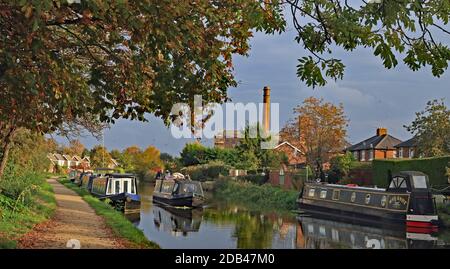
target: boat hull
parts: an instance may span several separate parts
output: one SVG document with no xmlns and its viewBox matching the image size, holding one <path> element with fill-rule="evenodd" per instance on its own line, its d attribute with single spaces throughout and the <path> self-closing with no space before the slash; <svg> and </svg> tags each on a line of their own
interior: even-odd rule
<svg viewBox="0 0 450 269">
<path fill-rule="evenodd" d="M 93 193 L 92 194 L 102 200 L 108 199 L 112 202 L 109 203 L 117 209 L 117 210 L 127 214 L 141 213 L 140 212 L 141 203 L 139 195 L 130 194 L 126 193 L 122 193 L 115 195 L 100 195 Z"/>
<path fill-rule="evenodd" d="M 199 199 L 190 195 L 188 196 L 174 197 L 176 196 L 166 196 L 154 193 L 153 198 L 154 202 L 175 207 L 201 207 L 203 204 L 203 199 Z"/>
<path fill-rule="evenodd" d="M 339 219 L 354 221 L 353 220 L 369 223 L 383 224 L 388 221 L 395 225 L 396 224 L 404 224 L 406 219 L 406 214 L 403 212 L 394 213 L 396 212 L 387 212 L 382 210 L 363 208 L 359 208 L 355 206 L 351 206 L 338 204 L 333 204 L 332 202 L 324 201 L 314 201 L 300 198 L 297 201 L 299 208 L 309 214 L 314 215 L 332 217 Z"/>
</svg>

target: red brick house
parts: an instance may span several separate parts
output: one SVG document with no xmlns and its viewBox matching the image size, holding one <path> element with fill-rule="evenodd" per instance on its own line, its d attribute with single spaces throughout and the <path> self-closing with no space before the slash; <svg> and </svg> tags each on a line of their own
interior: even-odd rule
<svg viewBox="0 0 450 269">
<path fill-rule="evenodd" d="M 353 154 L 356 160 L 364 162 L 365 161 L 371 161 L 374 159 L 380 159 L 397 158 L 397 150 L 395 146 L 403 142 L 402 141 L 388 134 L 387 129 L 385 128 L 377 128 L 376 135 L 369 138 L 351 146 L 345 149 Z"/>
<path fill-rule="evenodd" d="M 306 159 L 305 152 L 302 150 L 296 147 L 290 143 L 286 141 L 284 141 L 275 147 L 274 150 L 276 151 L 285 153 L 288 158 L 288 162 L 290 167 L 297 168 L 305 164 L 306 163 Z"/>
<path fill-rule="evenodd" d="M 397 157 L 400 158 L 414 158 L 416 155 L 416 147 L 417 139 L 414 137 L 410 139 L 400 143 L 395 146 L 395 147 L 397 151 Z"/>
</svg>

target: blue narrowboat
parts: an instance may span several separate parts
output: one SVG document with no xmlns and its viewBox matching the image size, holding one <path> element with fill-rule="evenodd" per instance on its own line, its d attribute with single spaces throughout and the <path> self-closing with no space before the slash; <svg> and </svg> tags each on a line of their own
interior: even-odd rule
<svg viewBox="0 0 450 269">
<path fill-rule="evenodd" d="M 92 185 L 90 190 L 91 194 L 101 199 L 109 199 L 111 204 L 117 209 L 127 214 L 139 213 L 141 203 L 137 188 L 137 178 L 132 174 L 109 173 L 107 174 L 94 176 L 92 179 Z"/>
</svg>

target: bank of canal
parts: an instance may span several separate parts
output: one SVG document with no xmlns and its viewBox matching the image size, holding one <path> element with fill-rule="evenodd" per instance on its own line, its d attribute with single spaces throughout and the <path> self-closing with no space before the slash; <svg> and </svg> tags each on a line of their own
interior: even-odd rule
<svg viewBox="0 0 450 269">
<path fill-rule="evenodd" d="M 214 196 L 203 210 L 191 210 L 171 208 L 152 204 L 153 184 L 141 181 L 139 188 L 142 201 L 140 217 L 133 220 L 136 226 L 143 231 L 146 236 L 164 248 L 274 248 L 278 249 L 295 248 L 301 249 L 310 248 L 441 248 L 449 245 L 450 239 L 447 233 L 442 233 L 438 236 L 409 234 L 402 230 L 395 230 L 357 225 L 331 220 L 316 219 L 309 216 L 300 217 L 288 211 L 268 210 L 249 209 L 240 205 L 233 204 L 229 201 L 224 202 Z"/>
</svg>

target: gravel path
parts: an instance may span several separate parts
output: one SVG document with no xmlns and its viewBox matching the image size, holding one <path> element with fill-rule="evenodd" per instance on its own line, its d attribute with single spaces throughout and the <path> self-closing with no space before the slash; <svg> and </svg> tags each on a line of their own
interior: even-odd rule
<svg viewBox="0 0 450 269">
<path fill-rule="evenodd" d="M 22 238 L 19 243 L 19 248 L 58 249 L 72 248 L 91 249 L 125 248 L 126 242 L 113 236 L 113 232 L 107 227 L 103 218 L 97 215 L 93 209 L 76 193 L 58 182 L 54 179 L 47 179 L 54 189 L 57 206 L 56 213 L 52 219 L 44 223 L 35 226 L 33 230 Z"/>
</svg>

